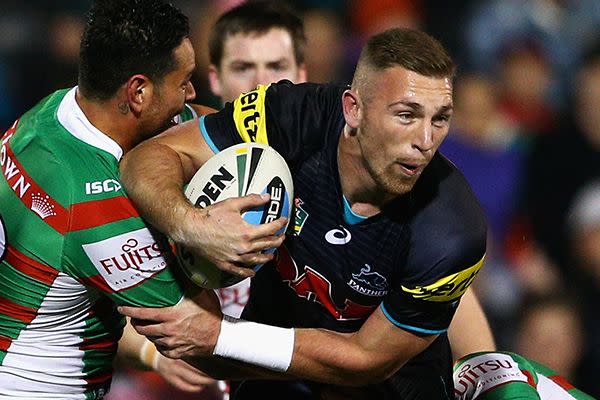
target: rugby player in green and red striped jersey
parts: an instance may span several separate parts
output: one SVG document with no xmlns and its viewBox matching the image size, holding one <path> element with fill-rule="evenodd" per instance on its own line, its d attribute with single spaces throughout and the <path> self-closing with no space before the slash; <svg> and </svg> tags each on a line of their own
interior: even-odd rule
<svg viewBox="0 0 600 400">
<path fill-rule="evenodd" d="M 455 362 L 453 375 L 455 400 L 592 400 L 592 397 L 577 389 L 564 378 L 549 368 L 512 352 L 481 352 L 468 355 Z"/>
<path fill-rule="evenodd" d="M 195 65 L 187 18 L 177 9 L 159 0 L 104 0 L 92 5 L 81 44 L 78 86 L 51 94 L 17 120 L 0 139 L 0 278 L 0 399 L 36 398 L 101 399 L 109 389 L 112 373 L 112 362 L 125 320 L 116 312 L 115 305 L 161 307 L 176 305 L 183 296 L 183 289 L 169 267 L 173 259 L 165 239 L 153 232 L 132 206 L 121 186 L 118 165 L 123 154 L 142 140 L 155 135 L 170 125 L 195 94 L 190 78 Z M 226 229 L 240 220 L 239 209 L 265 202 L 257 196 L 230 202 L 222 215 L 226 223 L 204 230 L 218 240 L 210 250 L 221 255 L 220 262 L 265 262 L 271 258 L 267 255 L 227 253 L 229 246 L 238 247 L 240 235 L 269 236 L 255 252 L 279 244 L 280 240 L 269 235 L 281 228 L 281 221 L 261 228 Z"/>
</svg>

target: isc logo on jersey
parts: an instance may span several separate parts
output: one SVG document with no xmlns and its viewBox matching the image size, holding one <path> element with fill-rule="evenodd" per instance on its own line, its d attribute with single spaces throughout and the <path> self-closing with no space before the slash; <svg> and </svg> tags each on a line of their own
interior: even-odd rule
<svg viewBox="0 0 600 400">
<path fill-rule="evenodd" d="M 284 159 L 273 149 L 267 145 L 256 143 L 243 143 L 225 149 L 208 160 L 196 173 L 186 188 L 185 193 L 189 200 L 198 207 L 203 208 L 222 200 L 254 193 L 259 194 L 270 193 L 270 200 L 266 205 L 245 211 L 242 216 L 245 221 L 254 224 L 268 223 L 282 216 L 289 218 L 292 209 L 293 185 L 291 174 Z M 182 267 L 192 281 L 201 286 L 209 288 L 218 288 L 233 285 L 244 278 L 220 271 L 216 266 L 181 245 L 176 245 L 176 253 Z M 285 226 L 279 233 L 285 232 Z"/>
<path fill-rule="evenodd" d="M 168 246 L 157 241 L 147 227 L 113 237 L 98 242 L 87 244 L 82 246 L 89 259 L 113 291 L 119 291 L 134 286 L 151 277 L 165 268 L 167 264 L 164 256 L 168 251 Z"/>
<path fill-rule="evenodd" d="M 106 179 L 108 180 L 91 182 L 86 182 L 85 187 L 85 192 L 87 195 L 104 193 L 107 192 L 118 192 L 121 188 L 121 183 L 113 179 Z"/>
</svg>

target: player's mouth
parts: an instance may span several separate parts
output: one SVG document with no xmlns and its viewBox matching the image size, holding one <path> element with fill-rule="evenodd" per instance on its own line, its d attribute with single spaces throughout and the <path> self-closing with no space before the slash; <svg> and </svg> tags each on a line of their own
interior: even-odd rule
<svg viewBox="0 0 600 400">
<path fill-rule="evenodd" d="M 400 168 L 403 173 L 409 176 L 415 176 L 420 175 L 424 168 L 425 168 L 426 164 L 421 162 L 398 162 Z"/>
</svg>

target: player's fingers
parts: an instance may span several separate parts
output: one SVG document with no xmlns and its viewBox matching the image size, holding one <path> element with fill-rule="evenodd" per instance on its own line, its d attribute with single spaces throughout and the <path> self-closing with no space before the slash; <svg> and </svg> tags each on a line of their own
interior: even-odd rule
<svg viewBox="0 0 600 400">
<path fill-rule="evenodd" d="M 150 321 L 161 322 L 166 321 L 171 312 L 170 307 L 161 309 L 157 308 L 131 307 L 129 306 L 118 306 L 117 311 L 123 315 L 131 317 L 133 319 Z"/>
<path fill-rule="evenodd" d="M 282 235 L 277 236 L 271 236 L 257 239 L 251 243 L 250 248 L 250 252 L 254 252 L 253 253 L 271 249 L 278 248 L 283 242 L 286 236 Z"/>
<path fill-rule="evenodd" d="M 271 236 L 276 236 L 278 232 L 282 230 L 286 226 L 288 219 L 285 217 L 281 217 L 277 219 L 268 223 L 261 224 L 255 225 L 251 225 L 250 229 L 248 229 L 248 236 L 251 241 L 264 237 Z"/>
<path fill-rule="evenodd" d="M 184 380 L 189 383 L 195 385 L 211 385 L 216 381 L 198 370 L 186 364 L 181 366 L 182 368 L 177 371 L 179 376 Z"/>
<path fill-rule="evenodd" d="M 230 262 L 218 261 L 220 262 L 215 262 L 215 266 L 221 270 L 225 272 L 231 273 L 231 274 L 243 277 L 253 277 L 255 274 L 253 270 L 249 268 L 245 267 L 241 267 Z"/>
<path fill-rule="evenodd" d="M 270 198 L 269 194 L 251 194 L 241 197 L 233 198 L 225 200 L 224 202 L 228 202 L 232 207 L 234 207 L 241 212 L 248 209 L 266 204 Z"/>
<path fill-rule="evenodd" d="M 131 324 L 135 331 L 141 335 L 148 337 L 148 339 L 154 342 L 163 336 L 162 329 L 161 325 L 137 323 L 133 318 Z"/>
<path fill-rule="evenodd" d="M 184 379 L 181 379 L 177 377 L 174 377 L 170 383 L 178 389 L 185 392 L 192 393 L 198 393 L 202 392 L 205 388 L 206 386 L 203 384 L 198 384 L 190 382 L 188 382 Z"/>
<path fill-rule="evenodd" d="M 262 253 L 248 253 L 240 256 L 240 260 L 239 263 L 245 265 L 249 267 L 261 264 L 264 264 L 272 260 L 275 256 L 271 253 Z"/>
</svg>

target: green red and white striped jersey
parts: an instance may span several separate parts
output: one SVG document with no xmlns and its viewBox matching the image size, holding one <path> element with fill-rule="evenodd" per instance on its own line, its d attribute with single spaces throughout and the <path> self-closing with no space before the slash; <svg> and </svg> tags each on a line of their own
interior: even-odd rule
<svg viewBox="0 0 600 400">
<path fill-rule="evenodd" d="M 455 400 L 594 400 L 590 396 L 577 389 L 565 379 L 549 368 L 512 352 L 482 352 L 471 354 L 462 358 L 455 363 L 453 370 L 453 374 L 455 393 Z"/>
<path fill-rule="evenodd" d="M 119 145 L 92 125 L 77 104 L 74 88 L 57 91 L 43 100 L 16 122 L 1 138 L 0 160 L 2 172 L 0 185 L 0 399 L 30 398 L 99 399 L 107 392 L 112 374 L 112 363 L 125 320 L 116 310 L 116 305 L 157 307 L 172 306 L 182 298 L 183 290 L 166 264 L 175 262 L 165 239 L 149 229 L 130 202 L 120 184 L 118 163 L 123 153 Z"/>
</svg>

